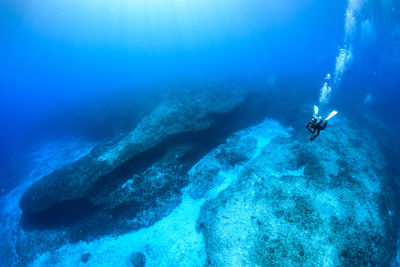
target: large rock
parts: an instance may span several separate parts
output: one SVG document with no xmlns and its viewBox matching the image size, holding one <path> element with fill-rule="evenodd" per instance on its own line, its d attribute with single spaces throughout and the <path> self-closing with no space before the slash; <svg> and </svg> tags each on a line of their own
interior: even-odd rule
<svg viewBox="0 0 400 267">
<path fill-rule="evenodd" d="M 38 254 L 54 249 L 68 242 L 88 241 L 92 239 L 111 234 L 116 235 L 153 224 L 170 213 L 181 202 L 182 190 L 190 181 L 188 171 L 206 154 L 221 143 L 233 132 L 258 122 L 265 115 L 263 99 L 256 93 L 231 87 L 210 86 L 187 90 L 178 90 L 172 93 L 152 112 L 141 121 L 134 130 L 121 138 L 97 146 L 86 156 L 68 166 L 54 172 L 35 183 L 25 192 L 20 201 L 20 206 L 22 210 L 21 229 L 18 233 L 16 249 L 23 263 L 27 263 Z M 229 163 L 243 160 L 241 156 L 232 154 Z"/>
<path fill-rule="evenodd" d="M 146 264 L 146 256 L 141 252 L 135 252 L 131 254 L 130 258 L 130 262 L 131 262 L 133 267 L 144 267 Z"/>
<path fill-rule="evenodd" d="M 345 119 L 335 118 L 337 124 L 329 127 L 311 144 L 304 135 L 295 135 L 289 138 L 276 138 L 262 149 L 261 153 L 251 160 L 242 162 L 242 167 L 237 175 L 237 183 L 231 186 L 214 199 L 209 200 L 203 205 L 198 221 L 198 229 L 203 232 L 206 244 L 207 266 L 389 266 L 395 250 L 397 217 L 396 208 L 393 198 L 393 193 L 387 185 L 389 179 L 384 172 L 384 159 L 375 143 L 367 133 L 362 134 L 349 127 Z M 243 151 L 243 143 L 237 142 L 236 153 Z M 204 168 L 204 176 L 209 175 L 210 169 Z M 230 151 L 234 151 L 234 144 L 229 144 Z M 197 176 L 201 176 L 201 170 L 197 169 Z"/>
<path fill-rule="evenodd" d="M 169 215 L 174 215 L 146 229 L 134 233 L 141 239 L 160 245 L 158 249 L 150 249 L 141 243 L 133 250 L 146 252 L 148 264 L 153 264 L 157 257 L 170 259 L 185 258 L 179 247 L 186 242 L 172 241 L 174 235 L 165 242 L 160 236 L 171 233 L 170 229 L 182 230 L 181 224 L 187 224 L 186 216 L 182 217 L 182 206 L 175 209 L 180 203 L 183 194 L 186 203 L 194 203 L 193 210 L 189 206 L 190 217 L 197 218 L 197 208 L 205 202 L 198 218 L 197 226 L 204 236 L 206 257 L 202 252 L 203 244 L 197 244 L 200 251 L 194 250 L 200 261 L 206 259 L 205 266 L 365 266 L 388 265 L 396 242 L 397 222 L 398 215 L 391 190 L 387 187 L 388 177 L 384 166 L 385 160 L 375 142 L 365 130 L 362 135 L 355 129 L 349 128 L 346 120 L 339 117 L 311 144 L 302 125 L 302 131 L 291 131 L 274 121 L 265 120 L 260 125 L 255 118 L 263 109 L 253 103 L 243 102 L 227 113 L 214 116 L 209 128 L 186 132 L 163 143 L 143 152 L 129 164 L 127 170 L 135 170 L 132 174 L 121 171 L 111 179 L 94 184 L 87 194 L 90 205 L 85 208 L 86 213 L 63 225 L 58 224 L 55 230 L 47 224 L 57 214 L 52 208 L 28 215 L 28 224 L 23 222 L 17 232 L 18 240 L 16 249 L 24 266 L 38 255 L 44 256 L 39 262 L 50 265 L 62 264 L 64 252 L 71 249 L 70 254 L 89 252 L 95 256 L 103 241 L 113 243 L 104 246 L 104 250 L 115 258 L 121 244 L 123 264 L 130 264 L 131 247 L 125 252 L 127 242 L 120 243 L 119 238 L 103 237 L 106 233 L 116 236 L 124 232 L 150 225 Z M 55 205 L 64 213 L 70 212 L 71 207 Z M 141 159 L 154 159 L 145 165 Z M 81 240 L 93 242 L 70 244 Z M 164 227 L 163 223 L 172 224 L 172 228 Z M 100 241 L 93 241 L 93 237 L 99 237 Z M 164 250 L 163 245 L 174 248 Z M 189 234 L 187 242 L 194 237 Z"/>
<path fill-rule="evenodd" d="M 29 188 L 21 198 L 20 207 L 25 214 L 31 214 L 41 212 L 59 203 L 87 198 L 92 199 L 97 197 L 98 192 L 93 190 L 96 185 L 107 183 L 117 175 L 126 175 L 125 181 L 119 181 L 124 183 L 134 171 L 134 167 L 139 168 L 143 166 L 128 166 L 135 165 L 135 161 L 143 160 L 142 153 L 158 146 L 162 146 L 164 142 L 173 142 L 175 137 L 187 132 L 193 132 L 209 128 L 217 121 L 212 115 L 228 113 L 245 100 L 245 91 L 236 90 L 232 88 L 221 88 L 209 87 L 185 92 L 179 91 L 172 95 L 149 115 L 145 117 L 133 131 L 119 141 L 97 145 L 90 154 L 74 163 L 43 178 Z M 140 162 L 144 165 L 149 162 Z"/>
</svg>

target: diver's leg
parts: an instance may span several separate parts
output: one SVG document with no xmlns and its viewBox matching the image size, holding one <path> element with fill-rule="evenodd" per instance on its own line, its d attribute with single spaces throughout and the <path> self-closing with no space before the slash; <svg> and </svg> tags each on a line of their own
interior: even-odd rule
<svg viewBox="0 0 400 267">
<path fill-rule="evenodd" d="M 317 130 L 315 134 L 310 138 L 310 141 L 312 141 L 320 134 L 320 130 Z"/>
</svg>

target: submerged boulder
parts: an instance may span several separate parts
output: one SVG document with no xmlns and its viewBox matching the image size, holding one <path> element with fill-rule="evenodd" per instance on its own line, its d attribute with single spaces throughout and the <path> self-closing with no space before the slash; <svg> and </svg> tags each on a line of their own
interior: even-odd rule
<svg viewBox="0 0 400 267">
<path fill-rule="evenodd" d="M 173 92 L 148 115 L 139 122 L 135 129 L 118 139 L 100 144 L 93 148 L 91 152 L 77 161 L 42 178 L 27 189 L 20 200 L 20 207 L 23 212 L 21 220 L 22 228 L 18 235 L 17 250 L 24 262 L 28 262 L 38 253 L 58 247 L 67 242 L 77 242 L 81 240 L 89 240 L 110 234 L 118 234 L 142 227 L 151 225 L 170 213 L 181 201 L 182 194 L 181 189 L 190 183 L 188 171 L 206 154 L 225 140 L 231 133 L 260 121 L 265 114 L 263 100 L 257 93 L 235 87 L 219 86 L 215 85 L 186 90 L 177 90 Z M 244 160 L 239 154 L 228 161 L 239 161 Z"/>
<path fill-rule="evenodd" d="M 50 208 L 59 203 L 84 199 L 92 200 L 98 193 L 92 189 L 98 184 L 103 184 L 115 179 L 114 175 L 129 175 L 130 165 L 134 165 L 142 153 L 158 146 L 162 146 L 166 142 L 171 143 L 183 133 L 200 131 L 211 127 L 218 120 L 214 115 L 227 113 L 233 110 L 246 99 L 246 92 L 242 90 L 237 90 L 230 88 L 211 88 L 176 92 L 150 114 L 141 121 L 134 130 L 120 140 L 98 145 L 87 155 L 69 166 L 56 171 L 35 183 L 25 192 L 20 201 L 21 210 L 26 214 L 38 213 Z M 126 182 L 127 177 L 119 182 Z M 142 166 L 134 166 L 139 168 Z"/>
<path fill-rule="evenodd" d="M 87 263 L 89 260 L 91 256 L 91 254 L 90 253 L 86 253 L 81 255 L 81 260 L 83 263 Z"/>
<path fill-rule="evenodd" d="M 133 267 L 144 267 L 146 264 L 146 256 L 141 252 L 133 252 L 130 257 L 130 261 Z"/>
</svg>

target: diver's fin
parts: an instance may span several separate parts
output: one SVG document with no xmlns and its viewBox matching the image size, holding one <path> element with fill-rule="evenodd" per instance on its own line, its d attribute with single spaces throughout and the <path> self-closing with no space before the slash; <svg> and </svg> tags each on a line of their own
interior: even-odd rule
<svg viewBox="0 0 400 267">
<path fill-rule="evenodd" d="M 317 106 L 315 104 L 314 106 L 314 114 L 317 115 L 318 115 L 318 111 L 319 111 Z"/>
<path fill-rule="evenodd" d="M 325 120 L 327 121 L 338 113 L 338 112 L 334 110 L 334 112 L 333 110 Z"/>
</svg>

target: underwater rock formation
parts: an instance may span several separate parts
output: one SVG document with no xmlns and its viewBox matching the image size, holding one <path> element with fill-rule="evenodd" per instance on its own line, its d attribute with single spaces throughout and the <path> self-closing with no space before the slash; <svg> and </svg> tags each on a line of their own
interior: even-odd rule
<svg viewBox="0 0 400 267">
<path fill-rule="evenodd" d="M 17 250 L 28 262 L 34 255 L 51 247 L 57 247 L 67 242 L 77 242 L 81 240 L 87 240 L 109 234 L 117 234 L 152 224 L 168 214 L 181 202 L 181 189 L 189 183 L 188 170 L 209 151 L 225 140 L 228 135 L 239 129 L 258 122 L 263 117 L 262 102 L 258 94 L 232 87 L 212 86 L 186 90 L 178 90 L 170 94 L 166 100 L 140 122 L 134 130 L 118 140 L 98 145 L 86 156 L 73 163 L 42 178 L 26 190 L 20 201 L 20 207 L 23 212 L 21 221 L 22 229 L 18 237 Z"/>
<path fill-rule="evenodd" d="M 203 232 L 206 244 L 207 266 L 389 266 L 395 250 L 396 224 L 393 213 L 398 208 L 393 199 L 393 193 L 387 184 L 387 178 L 384 174 L 384 159 L 373 141 L 367 143 L 368 137 L 347 126 L 345 119 L 341 119 L 340 124 L 335 124 L 336 132 L 324 132 L 324 137 L 313 143 L 305 142 L 298 136 L 287 138 L 278 137 L 263 148 L 259 155 L 248 161 L 242 162 L 242 167 L 237 173 L 237 183 L 231 186 L 214 199 L 207 201 L 202 207 L 198 222 L 198 229 Z M 237 153 L 243 150 L 240 142 L 235 144 Z M 209 169 L 204 169 L 204 176 L 209 175 Z"/>
<path fill-rule="evenodd" d="M 82 254 L 81 259 L 81 260 L 83 263 L 87 263 L 89 261 L 91 254 L 89 253 L 84 253 L 86 254 Z"/>
<path fill-rule="evenodd" d="M 135 252 L 130 256 L 130 260 L 131 262 L 133 267 L 144 267 L 146 264 L 146 259 L 145 255 L 141 252 Z"/>
<path fill-rule="evenodd" d="M 372 135 L 362 129 L 351 128 L 343 116 L 337 117 L 315 142 L 310 142 L 303 132 L 284 127 L 276 121 L 265 118 L 269 113 L 266 94 L 227 87 L 211 87 L 198 90 L 176 91 L 140 122 L 134 130 L 119 139 L 98 145 L 86 156 L 71 164 L 44 177 L 27 190 L 19 202 L 22 210 L 21 227 L 17 229 L 15 249 L 22 265 L 35 261 L 37 265 L 62 265 L 66 262 L 63 258 L 66 253 L 77 262 L 87 261 L 91 265 L 105 264 L 122 266 L 145 263 L 150 266 L 168 265 L 223 266 L 387 266 L 394 257 L 398 219 L 398 207 L 389 184 L 391 179 L 385 171 L 385 159 Z M 113 259 L 103 259 L 111 249 Z"/>
<path fill-rule="evenodd" d="M 141 155 L 150 149 L 159 150 L 167 149 L 170 144 L 176 143 L 183 133 L 194 132 L 210 128 L 217 121 L 217 117 L 212 115 L 228 113 L 245 100 L 245 91 L 233 90 L 229 88 L 218 90 L 211 88 L 206 88 L 202 90 L 186 92 L 186 94 L 178 93 L 168 99 L 165 104 L 161 105 L 149 115 L 145 117 L 133 131 L 118 141 L 99 145 L 87 156 L 72 164 L 45 177 L 30 187 L 21 198 L 20 206 L 24 214 L 32 214 L 42 212 L 58 204 L 65 202 L 79 201 L 85 198 L 89 199 L 93 205 L 100 201 L 97 189 L 107 183 L 115 183 L 115 176 L 125 176 L 122 182 L 126 182 L 131 174 L 143 166 L 148 166 L 150 162 L 137 162 L 141 161 L 150 161 L 147 156 L 158 157 L 154 155 Z M 153 151 L 156 153 L 161 151 Z"/>
</svg>

